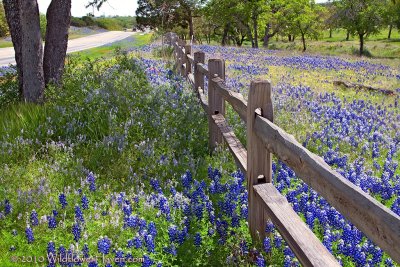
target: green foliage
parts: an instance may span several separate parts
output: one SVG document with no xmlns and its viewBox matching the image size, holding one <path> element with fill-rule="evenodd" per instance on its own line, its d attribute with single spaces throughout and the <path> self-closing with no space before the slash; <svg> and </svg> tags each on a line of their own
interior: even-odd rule
<svg viewBox="0 0 400 267">
<path fill-rule="evenodd" d="M 19 100 L 19 88 L 18 81 L 16 73 L 16 70 L 12 69 L 14 70 L 10 72 L 2 73 L 0 69 L 0 111 L 11 104 L 17 103 Z"/>
<path fill-rule="evenodd" d="M 97 18 L 96 21 L 96 25 L 100 27 L 101 28 L 106 29 L 112 31 L 116 30 L 114 31 L 122 30 L 123 28 L 116 20 L 107 18 Z"/>
<path fill-rule="evenodd" d="M 41 35 L 43 40 L 45 39 L 46 33 L 47 22 L 46 15 L 44 14 L 40 14 L 40 27 Z"/>
<path fill-rule="evenodd" d="M 5 14 L 4 7 L 2 3 L 0 3 L 0 37 L 4 37 L 8 35 L 9 33 L 8 25 L 7 22 Z"/>
<path fill-rule="evenodd" d="M 121 16 L 109 17 L 102 17 L 96 18 L 89 16 L 85 16 L 81 18 L 73 17 L 71 19 L 71 26 L 80 27 L 99 27 L 108 30 L 112 31 L 113 30 L 121 31 L 125 29 L 133 29 L 136 23 L 136 21 L 134 17 L 125 17 Z"/>
</svg>

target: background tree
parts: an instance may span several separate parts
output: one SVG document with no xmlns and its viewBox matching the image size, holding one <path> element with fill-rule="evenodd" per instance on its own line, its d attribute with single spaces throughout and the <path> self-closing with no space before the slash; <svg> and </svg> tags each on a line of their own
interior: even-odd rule
<svg viewBox="0 0 400 267">
<path fill-rule="evenodd" d="M 0 2 L 0 37 L 4 37 L 8 35 L 9 31 L 6 18 L 5 13 L 4 7 L 2 2 Z"/>
<path fill-rule="evenodd" d="M 395 27 L 399 28 L 400 24 L 400 0 L 385 0 L 386 2 L 385 8 L 383 14 L 383 20 L 384 26 L 389 26 L 388 39 L 391 39 L 392 32 L 394 27 Z"/>
<path fill-rule="evenodd" d="M 377 0 L 343 0 L 335 2 L 338 9 L 338 14 L 340 23 L 343 28 L 347 30 L 350 34 L 358 36 L 359 40 L 359 54 L 360 56 L 364 55 L 364 50 L 365 40 L 366 36 L 378 33 L 379 29 L 382 25 L 384 14 L 384 7 L 385 1 Z"/>
<path fill-rule="evenodd" d="M 318 38 L 320 34 L 323 27 L 323 18 L 325 10 L 321 5 L 317 5 L 314 1 L 306 0 L 293 0 L 285 7 L 288 11 L 285 18 L 281 18 L 286 20 L 287 30 L 290 34 L 296 35 L 300 35 L 302 40 L 303 48 L 303 52 L 305 52 L 307 48 L 306 43 L 306 37 L 314 39 Z"/>
</svg>

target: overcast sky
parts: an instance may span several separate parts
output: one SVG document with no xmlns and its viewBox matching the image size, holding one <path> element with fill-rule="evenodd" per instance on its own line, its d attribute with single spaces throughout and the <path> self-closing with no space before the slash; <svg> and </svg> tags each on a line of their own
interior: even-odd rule
<svg viewBox="0 0 400 267">
<path fill-rule="evenodd" d="M 135 11 L 137 7 L 137 0 L 108 0 L 108 3 L 105 3 L 99 11 L 95 10 L 95 15 L 98 16 L 104 15 L 107 16 L 113 16 L 117 15 L 122 16 L 135 16 Z M 85 5 L 90 1 L 88 0 L 72 0 L 72 15 L 76 17 L 81 17 L 89 13 L 93 12 L 93 8 L 85 9 Z M 49 4 L 52 0 L 38 0 L 40 12 L 45 13 Z M 319 3 L 321 2 L 325 2 L 328 0 L 315 0 Z"/>
</svg>

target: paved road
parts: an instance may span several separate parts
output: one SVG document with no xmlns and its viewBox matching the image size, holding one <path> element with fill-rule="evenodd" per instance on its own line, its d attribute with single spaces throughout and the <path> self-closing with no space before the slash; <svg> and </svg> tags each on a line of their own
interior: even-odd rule
<svg viewBox="0 0 400 267">
<path fill-rule="evenodd" d="M 102 46 L 106 44 L 115 42 L 126 38 L 134 34 L 133 32 L 127 32 L 112 31 L 88 36 L 71 40 L 69 40 L 67 53 L 70 53 L 84 50 L 96 47 Z M 15 64 L 15 60 L 14 47 L 8 48 L 0 48 L 0 66 L 7 66 L 10 64 Z"/>
</svg>

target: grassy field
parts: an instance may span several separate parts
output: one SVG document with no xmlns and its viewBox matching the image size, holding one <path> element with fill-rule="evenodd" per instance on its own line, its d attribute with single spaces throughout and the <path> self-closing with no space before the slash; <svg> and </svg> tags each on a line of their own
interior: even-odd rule
<svg viewBox="0 0 400 267">
<path fill-rule="evenodd" d="M 75 57 L 82 59 L 88 59 L 93 60 L 101 58 L 108 58 L 114 56 L 116 49 L 124 50 L 128 50 L 135 47 L 139 47 L 149 43 L 152 38 L 152 34 L 138 34 L 133 36 L 117 42 L 99 47 L 94 48 L 70 54 L 70 56 Z"/>
<path fill-rule="evenodd" d="M 337 30 L 333 32 L 332 38 L 329 38 L 329 31 L 324 31 L 321 39 L 317 41 L 315 40 L 307 40 L 307 53 L 311 53 L 329 55 L 358 55 L 359 43 L 358 39 L 352 36 L 350 37 L 349 41 L 346 41 L 346 32 L 343 30 Z M 367 38 L 365 47 L 370 54 L 370 57 L 377 58 L 400 58 L 400 35 L 398 30 L 393 29 L 391 39 L 387 40 L 388 30 L 382 30 L 379 34 L 370 36 Z M 298 38 L 293 42 L 288 42 L 287 40 L 280 37 L 277 41 L 275 37 L 271 43 L 270 49 L 296 50 L 301 52 L 302 48 L 302 44 L 300 38 Z"/>
</svg>

